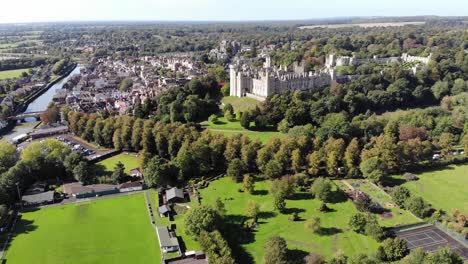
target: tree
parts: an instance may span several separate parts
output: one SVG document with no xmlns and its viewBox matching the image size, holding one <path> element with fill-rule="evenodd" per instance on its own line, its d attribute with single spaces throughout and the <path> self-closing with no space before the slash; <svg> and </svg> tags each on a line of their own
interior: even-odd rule
<svg viewBox="0 0 468 264">
<path fill-rule="evenodd" d="M 228 83 L 226 83 L 222 86 L 221 91 L 222 95 L 225 96 L 229 96 L 230 94 L 230 84 Z"/>
<path fill-rule="evenodd" d="M 87 184 L 89 184 L 93 182 L 93 178 L 91 174 L 90 175 L 90 170 L 87 162 L 85 161 L 80 161 L 73 169 L 73 175 L 76 180 L 86 185 Z"/>
<path fill-rule="evenodd" d="M 385 240 L 379 248 L 382 248 L 378 251 L 381 251 L 385 254 L 382 254 L 381 259 L 383 261 L 396 261 L 401 259 L 407 255 L 408 251 L 408 247 L 406 241 L 402 239 L 398 238 L 390 238 Z"/>
<path fill-rule="evenodd" d="M 217 115 L 213 114 L 211 116 L 210 114 L 208 121 L 213 124 L 216 124 L 218 121 L 218 119 Z"/>
<path fill-rule="evenodd" d="M 405 204 L 405 208 L 409 210 L 417 216 L 422 218 L 425 217 L 428 211 L 428 207 L 425 202 L 421 197 L 412 196 L 407 200 Z"/>
<path fill-rule="evenodd" d="M 153 187 L 160 186 L 165 186 L 171 184 L 175 182 L 176 174 L 175 168 L 168 162 L 162 158 L 160 156 L 156 155 L 146 162 L 146 165 L 144 169 L 144 173 L 145 183 L 149 186 Z"/>
<path fill-rule="evenodd" d="M 326 263 L 324 259 L 321 255 L 312 252 L 308 254 L 304 259 L 305 264 L 322 264 Z"/>
<path fill-rule="evenodd" d="M 267 178 L 272 179 L 274 179 L 280 177 L 283 173 L 283 169 L 281 165 L 278 161 L 274 160 L 271 160 L 266 164 L 264 174 Z"/>
<path fill-rule="evenodd" d="M 345 153 L 344 157 L 346 172 L 347 172 L 347 176 L 351 178 L 359 176 L 360 172 L 359 173 L 360 152 L 359 143 L 357 138 L 353 138 L 347 147 Z"/>
<path fill-rule="evenodd" d="M 317 198 L 324 202 L 326 202 L 330 200 L 332 195 L 332 186 L 329 180 L 322 177 L 316 179 L 313 183 L 311 187 L 311 191 L 315 196 Z"/>
<path fill-rule="evenodd" d="M 251 194 L 254 192 L 255 184 L 254 178 L 252 176 L 248 175 L 244 175 L 243 182 L 243 187 L 244 191 L 245 191 Z"/>
<path fill-rule="evenodd" d="M 440 99 L 444 96 L 448 94 L 450 90 L 449 89 L 448 82 L 442 81 L 437 81 L 431 88 L 432 91 L 436 99 Z"/>
<path fill-rule="evenodd" d="M 294 172 L 298 173 L 303 169 L 304 163 L 300 149 L 296 149 L 292 151 L 291 156 L 291 162 L 292 168 Z"/>
<path fill-rule="evenodd" d="M 427 263 L 430 264 L 437 264 L 441 263 L 454 264 L 460 264 L 464 263 L 463 259 L 449 247 L 448 246 L 446 247 L 440 248 L 436 251 L 428 256 Z"/>
<path fill-rule="evenodd" d="M 58 107 L 53 103 L 50 103 L 47 108 L 41 115 L 40 117 L 42 122 L 46 124 L 54 123 L 58 121 L 59 121 L 60 115 L 60 111 Z"/>
<path fill-rule="evenodd" d="M 128 91 L 133 85 L 133 80 L 131 78 L 127 78 L 123 80 L 122 80 L 120 84 L 119 89 L 121 91 Z"/>
<path fill-rule="evenodd" d="M 73 171 L 74 169 L 80 162 L 84 161 L 84 158 L 82 154 L 78 152 L 73 152 L 65 158 L 64 162 L 64 166 L 66 170 L 69 175 L 73 175 Z"/>
<path fill-rule="evenodd" d="M 226 240 L 222 237 L 221 233 L 216 229 L 214 232 L 208 232 L 202 231 L 198 239 L 200 245 L 204 251 L 207 255 L 211 262 L 215 263 L 226 264 L 234 264 L 235 262 L 232 257 L 232 253 Z"/>
<path fill-rule="evenodd" d="M 444 156 L 450 155 L 453 149 L 453 144 L 454 138 L 453 134 L 449 133 L 442 133 L 439 138 L 439 140 L 438 144 L 441 149 L 441 153 L 443 157 Z"/>
<path fill-rule="evenodd" d="M 313 176 L 317 176 L 320 170 L 320 163 L 321 161 L 320 156 L 318 151 L 314 151 L 313 153 L 309 155 L 308 164 L 309 166 L 308 173 Z"/>
<path fill-rule="evenodd" d="M 286 206 L 285 199 L 285 197 L 283 195 L 279 194 L 275 195 L 274 196 L 274 208 L 280 212 L 283 212 Z"/>
<path fill-rule="evenodd" d="M 247 204 L 246 211 L 246 216 L 254 220 L 254 222 L 257 222 L 258 216 L 260 212 L 260 206 L 255 201 L 251 200 L 249 200 Z"/>
<path fill-rule="evenodd" d="M 111 176 L 115 184 L 116 183 L 122 183 L 126 176 L 125 171 L 125 167 L 123 163 L 119 161 L 114 168 L 114 170 Z"/>
<path fill-rule="evenodd" d="M 319 233 L 321 229 L 321 223 L 320 218 L 316 217 L 315 217 L 306 221 L 304 225 L 305 229 L 311 232 L 315 233 Z"/>
<path fill-rule="evenodd" d="M 373 238 L 378 241 L 381 241 L 385 236 L 384 230 L 383 229 L 378 223 L 376 220 L 369 220 L 369 217 L 368 219 L 365 228 L 365 234 Z"/>
<path fill-rule="evenodd" d="M 199 206 L 201 207 L 196 207 L 188 211 L 185 221 L 186 232 L 196 238 L 199 236 L 202 231 L 210 232 L 215 230 L 218 226 L 219 222 L 219 216 L 217 212 L 213 208 L 204 206 Z"/>
<path fill-rule="evenodd" d="M 221 201 L 222 200 L 218 197 L 215 202 L 215 209 L 218 214 L 220 217 L 224 217 L 226 213 L 225 204 Z"/>
<path fill-rule="evenodd" d="M 365 233 L 365 228 L 367 224 L 367 218 L 365 214 L 361 213 L 357 213 L 353 215 L 352 215 L 350 219 L 348 224 L 351 228 L 351 229 L 357 233 L 361 233 L 361 234 Z"/>
<path fill-rule="evenodd" d="M 393 199 L 397 205 L 404 208 L 406 202 L 411 195 L 409 190 L 406 187 L 402 186 L 397 186 L 391 192 Z"/>
<path fill-rule="evenodd" d="M 15 146 L 5 141 L 0 141 L 0 173 L 1 173 L 7 170 L 15 165 L 19 158 L 19 155 L 17 150 Z"/>
<path fill-rule="evenodd" d="M 355 204 L 357 209 L 362 212 L 369 212 L 371 209 L 372 205 L 372 201 L 371 199 L 366 193 L 362 192 L 358 192 L 355 196 L 354 201 Z"/>
<path fill-rule="evenodd" d="M 227 170 L 227 176 L 231 177 L 235 182 L 239 182 L 243 179 L 242 176 L 244 174 L 245 170 L 245 165 L 241 159 L 236 158 L 229 163 Z"/>
<path fill-rule="evenodd" d="M 462 139 L 462 144 L 464 148 L 465 157 L 466 156 L 468 156 L 468 133 L 465 133 L 465 134 Z"/>
<path fill-rule="evenodd" d="M 287 248 L 286 241 L 282 238 L 278 236 L 273 236 L 268 239 L 264 247 L 264 252 L 265 252 L 262 263 L 265 264 L 286 264 L 288 263 L 287 258 Z"/>
<path fill-rule="evenodd" d="M 360 169 L 363 175 L 367 178 L 374 182 L 379 182 L 382 180 L 383 176 L 382 166 L 381 162 L 378 157 L 373 157 L 362 161 L 360 165 Z"/>
<path fill-rule="evenodd" d="M 242 113 L 242 115 L 240 119 L 240 123 L 243 128 L 248 129 L 250 128 L 250 116 L 249 112 L 245 111 L 247 112 Z"/>
</svg>

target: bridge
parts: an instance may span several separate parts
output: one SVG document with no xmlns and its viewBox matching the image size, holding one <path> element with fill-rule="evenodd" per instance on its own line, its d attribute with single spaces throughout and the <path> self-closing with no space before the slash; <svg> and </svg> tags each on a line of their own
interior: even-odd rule
<svg viewBox="0 0 468 264">
<path fill-rule="evenodd" d="M 26 118 L 30 117 L 39 118 L 43 112 L 44 111 L 39 111 L 37 112 L 33 112 L 25 113 L 14 116 L 11 116 L 7 118 L 10 120 L 24 120 Z"/>
</svg>

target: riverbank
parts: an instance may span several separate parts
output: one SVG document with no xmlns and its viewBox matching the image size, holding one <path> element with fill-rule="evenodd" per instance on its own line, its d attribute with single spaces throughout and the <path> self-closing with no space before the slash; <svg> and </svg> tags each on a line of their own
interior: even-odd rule
<svg viewBox="0 0 468 264">
<path fill-rule="evenodd" d="M 30 104 L 40 96 L 42 95 L 56 84 L 62 80 L 67 77 L 74 71 L 78 64 L 74 63 L 70 65 L 63 75 L 62 75 L 49 83 L 43 88 L 37 91 L 29 96 L 21 103 L 20 104 L 18 109 L 20 109 L 17 114 L 25 112 Z"/>
<path fill-rule="evenodd" d="M 57 85 L 62 86 L 73 73 L 77 69 L 79 69 L 79 65 L 75 63 L 68 67 L 64 74 L 53 80 L 41 89 L 32 94 L 23 100 L 19 105 L 15 114 L 17 114 L 34 111 L 41 111 L 45 110 L 46 106 L 51 102 L 54 94 L 57 89 L 61 89 L 62 87 L 53 88 Z M 20 123 L 19 125 L 17 121 L 12 120 L 8 122 L 8 126 L 0 130 L 0 135 L 1 137 L 5 136 L 5 140 L 10 139 L 20 134 L 26 134 L 34 130 L 38 122 L 32 122 L 35 123 L 31 126 Z M 40 109 L 32 110 L 28 108 L 36 108 L 39 106 Z M 47 98 L 40 98 L 45 96 Z M 53 89 L 55 91 L 50 91 Z"/>
</svg>

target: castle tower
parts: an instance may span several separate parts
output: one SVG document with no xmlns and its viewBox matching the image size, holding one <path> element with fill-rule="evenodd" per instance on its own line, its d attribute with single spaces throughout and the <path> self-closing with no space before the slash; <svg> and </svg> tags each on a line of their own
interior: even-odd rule
<svg viewBox="0 0 468 264">
<path fill-rule="evenodd" d="M 233 65 L 231 65 L 229 66 L 230 70 L 230 96 L 236 96 L 240 97 L 241 95 L 241 93 L 237 86 L 237 70 L 235 66 Z"/>
<path fill-rule="evenodd" d="M 265 65 L 264 63 L 264 68 L 271 68 L 271 58 L 268 54 L 266 57 Z"/>
</svg>

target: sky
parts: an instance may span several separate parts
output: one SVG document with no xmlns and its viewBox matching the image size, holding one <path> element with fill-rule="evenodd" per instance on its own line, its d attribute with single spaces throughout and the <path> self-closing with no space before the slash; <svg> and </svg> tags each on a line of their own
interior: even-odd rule
<svg viewBox="0 0 468 264">
<path fill-rule="evenodd" d="M 0 0 L 0 23 L 45 22 L 72 21 L 208 21 L 275 20 L 292 20 L 358 16 L 404 16 L 427 15 L 452 16 L 468 16 L 468 0 L 228 0 L 91 0 Z"/>
</svg>

